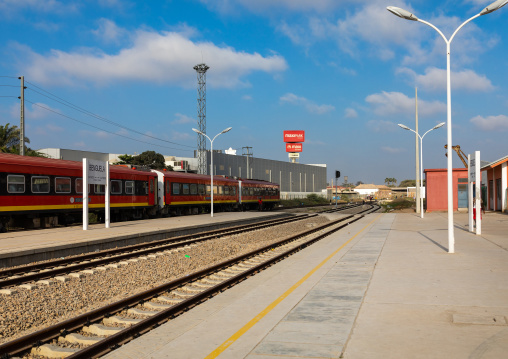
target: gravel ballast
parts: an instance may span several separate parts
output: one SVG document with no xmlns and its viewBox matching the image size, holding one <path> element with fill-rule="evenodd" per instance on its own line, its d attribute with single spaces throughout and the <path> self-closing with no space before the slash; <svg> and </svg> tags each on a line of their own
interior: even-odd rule
<svg viewBox="0 0 508 359">
<path fill-rule="evenodd" d="M 319 216 L 297 222 L 220 238 L 200 243 L 195 246 L 185 248 L 180 251 L 140 260 L 117 268 L 111 268 L 78 278 L 72 278 L 66 282 L 57 281 L 51 286 L 39 285 L 33 290 L 19 289 L 11 295 L 0 295 L 0 344 L 41 329 L 124 298 L 160 285 L 193 272 L 204 269 L 220 262 L 275 242 L 285 237 L 307 230 L 312 227 L 329 222 L 324 216 Z"/>
</svg>

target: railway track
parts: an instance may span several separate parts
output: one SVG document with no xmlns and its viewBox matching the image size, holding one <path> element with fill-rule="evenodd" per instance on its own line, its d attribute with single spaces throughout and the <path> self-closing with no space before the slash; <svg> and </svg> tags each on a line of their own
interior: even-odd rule
<svg viewBox="0 0 508 359">
<path fill-rule="evenodd" d="M 231 235 L 299 221 L 316 216 L 304 214 L 287 218 L 281 218 L 254 223 L 187 235 L 118 248 L 55 260 L 48 262 L 41 262 L 28 265 L 0 270 L 0 289 L 16 286 L 50 278 L 56 278 L 90 269 L 116 265 L 120 266 L 130 259 L 138 257 L 154 255 L 155 253 L 173 250 L 223 236 Z"/>
<path fill-rule="evenodd" d="M 29 353 L 51 357 L 86 358 L 99 357 L 125 343 L 180 314 L 207 299 L 271 265 L 363 217 L 350 215 L 337 220 L 282 239 L 277 242 L 185 276 L 103 307 L 86 313 L 7 343 L 0 345 L 0 353 L 4 353 L 4 359 Z"/>
</svg>

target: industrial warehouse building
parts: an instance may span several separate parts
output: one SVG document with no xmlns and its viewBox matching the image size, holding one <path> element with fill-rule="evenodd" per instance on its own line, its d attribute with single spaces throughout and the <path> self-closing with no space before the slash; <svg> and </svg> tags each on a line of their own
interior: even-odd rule
<svg viewBox="0 0 508 359">
<path fill-rule="evenodd" d="M 326 195 L 326 170 L 326 165 L 309 165 L 257 158 L 225 153 L 214 150 L 213 157 L 215 175 L 263 180 L 280 184 L 281 199 L 300 198 L 305 197 L 312 192 L 320 195 Z M 54 148 L 38 149 L 38 151 L 52 158 L 76 161 L 81 161 L 84 157 L 114 163 L 118 161 L 119 154 L 114 154 Z M 175 171 L 197 172 L 197 158 L 189 158 L 170 156 L 165 156 L 166 164 L 172 166 Z M 211 163 L 210 151 L 206 151 L 207 169 L 210 169 Z"/>
</svg>

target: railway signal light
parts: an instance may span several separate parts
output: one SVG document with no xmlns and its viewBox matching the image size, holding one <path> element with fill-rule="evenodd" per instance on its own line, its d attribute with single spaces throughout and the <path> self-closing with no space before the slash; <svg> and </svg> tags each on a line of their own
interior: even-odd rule
<svg viewBox="0 0 508 359">
<path fill-rule="evenodd" d="M 340 178 L 340 171 L 335 171 L 335 178 Z"/>
</svg>

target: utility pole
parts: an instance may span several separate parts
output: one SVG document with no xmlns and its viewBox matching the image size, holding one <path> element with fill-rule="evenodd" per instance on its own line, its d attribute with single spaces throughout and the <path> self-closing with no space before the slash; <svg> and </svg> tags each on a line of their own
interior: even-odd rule
<svg viewBox="0 0 508 359">
<path fill-rule="evenodd" d="M 25 134 L 25 128 L 24 121 L 25 123 L 24 114 L 25 110 L 24 99 L 24 88 L 25 90 L 24 81 L 24 76 L 18 77 L 21 81 L 20 112 L 20 155 L 23 156 L 25 155 L 25 140 L 24 142 Z"/>
<path fill-rule="evenodd" d="M 253 156 L 253 153 L 249 151 L 253 148 L 251 147 L 245 146 L 247 147 L 242 147 L 242 156 L 247 156 L 247 174 L 246 178 L 249 179 L 250 175 L 249 164 L 249 157 Z"/>
</svg>

